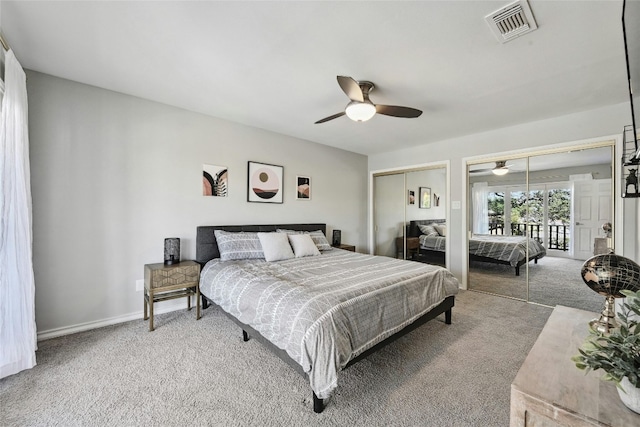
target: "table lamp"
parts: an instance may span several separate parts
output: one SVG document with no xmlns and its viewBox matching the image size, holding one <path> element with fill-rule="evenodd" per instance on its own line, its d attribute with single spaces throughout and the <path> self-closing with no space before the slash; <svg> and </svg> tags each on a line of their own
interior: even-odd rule
<svg viewBox="0 0 640 427">
<path fill-rule="evenodd" d="M 180 238 L 166 238 L 164 241 L 164 264 L 169 265 L 176 264 L 180 262 Z"/>
</svg>

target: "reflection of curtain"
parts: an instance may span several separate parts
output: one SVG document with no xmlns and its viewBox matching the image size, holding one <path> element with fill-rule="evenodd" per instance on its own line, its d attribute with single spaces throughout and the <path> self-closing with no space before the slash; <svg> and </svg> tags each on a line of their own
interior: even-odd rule
<svg viewBox="0 0 640 427">
<path fill-rule="evenodd" d="M 488 201 L 488 184 L 484 182 L 482 183 L 474 183 L 472 188 L 473 226 L 473 234 L 489 234 Z"/>
<path fill-rule="evenodd" d="M 36 365 L 35 354 L 37 340 L 35 320 L 35 287 L 32 263 L 32 221 L 28 140 L 26 75 L 11 50 L 5 55 L 5 92 L 2 104 L 0 127 L 0 302 L 0 379 Z"/>
</svg>

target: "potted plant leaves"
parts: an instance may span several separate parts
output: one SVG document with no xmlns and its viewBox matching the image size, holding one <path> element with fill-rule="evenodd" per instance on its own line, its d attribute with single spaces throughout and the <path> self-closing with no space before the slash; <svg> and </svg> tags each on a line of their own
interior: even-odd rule
<svg viewBox="0 0 640 427">
<path fill-rule="evenodd" d="M 618 315 L 620 326 L 611 330 L 607 335 L 592 329 L 579 350 L 579 354 L 572 358 L 577 368 L 587 371 L 602 369 L 606 374 L 601 379 L 615 382 L 621 399 L 626 406 L 640 414 L 640 291 L 635 292 L 623 290 L 626 300 L 621 311 Z"/>
</svg>

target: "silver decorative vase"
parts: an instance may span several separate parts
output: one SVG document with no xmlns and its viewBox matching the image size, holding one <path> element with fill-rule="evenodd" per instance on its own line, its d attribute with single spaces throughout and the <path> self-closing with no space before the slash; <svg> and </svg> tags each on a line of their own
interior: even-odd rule
<svg viewBox="0 0 640 427">
<path fill-rule="evenodd" d="M 619 388 L 617 388 L 620 398 L 624 404 L 626 406 L 633 411 L 640 414 L 640 388 L 634 386 L 627 378 L 628 377 L 623 377 L 620 383 L 620 385 L 624 391 Z"/>
</svg>

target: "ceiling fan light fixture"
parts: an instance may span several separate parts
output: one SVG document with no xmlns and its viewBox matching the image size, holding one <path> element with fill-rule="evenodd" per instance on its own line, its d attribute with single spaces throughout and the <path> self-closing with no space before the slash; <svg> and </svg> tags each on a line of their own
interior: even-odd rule
<svg viewBox="0 0 640 427">
<path fill-rule="evenodd" d="M 353 121 L 362 122 L 367 121 L 375 115 L 376 111 L 376 107 L 372 103 L 352 101 L 347 106 L 345 110 L 346 115 Z"/>
<path fill-rule="evenodd" d="M 501 176 L 506 175 L 509 171 L 510 170 L 506 167 L 498 167 L 500 168 L 496 168 L 492 169 L 492 173 L 495 175 Z"/>
</svg>

